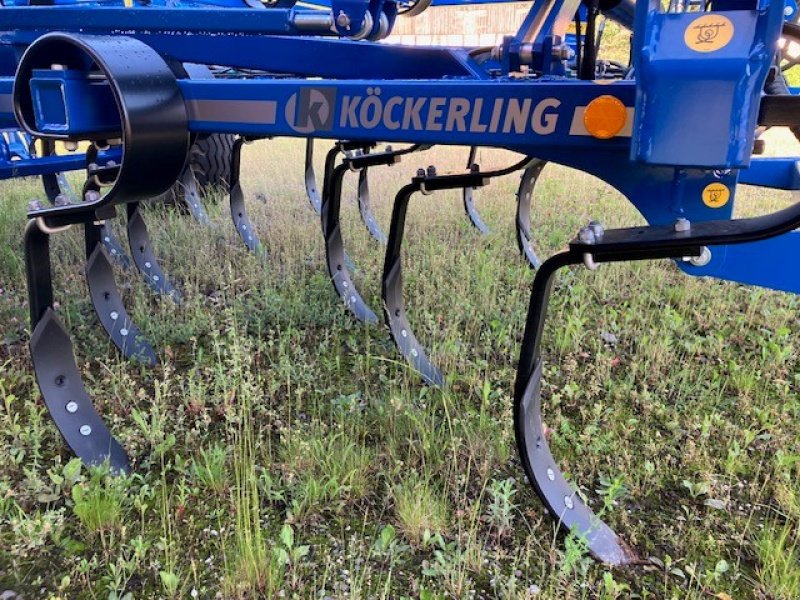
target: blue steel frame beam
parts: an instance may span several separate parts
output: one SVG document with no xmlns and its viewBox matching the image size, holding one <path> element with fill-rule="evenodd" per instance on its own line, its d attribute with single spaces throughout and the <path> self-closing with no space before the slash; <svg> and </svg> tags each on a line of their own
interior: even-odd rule
<svg viewBox="0 0 800 600">
<path fill-rule="evenodd" d="M 488 79 L 487 73 L 464 49 L 399 46 L 337 39 L 221 33 L 212 37 L 175 32 L 162 34 L 140 31 L 129 31 L 125 35 L 141 40 L 161 54 L 180 62 L 227 66 L 236 68 L 264 70 L 275 73 L 335 79 L 351 78 L 355 75 L 361 78 L 390 79 L 449 79 L 453 78 Z M 54 30 L 75 33 L 84 31 L 78 24 L 70 25 L 59 23 L 57 28 L 0 31 L 0 45 L 15 46 L 21 50 L 41 36 Z M 1 18 L 8 9 L 3 8 L 0 12 Z M 247 11 L 259 15 L 263 11 Z M 235 10 L 226 10 L 225 15 Z M 173 9 L 173 13 L 184 9 Z"/>
</svg>

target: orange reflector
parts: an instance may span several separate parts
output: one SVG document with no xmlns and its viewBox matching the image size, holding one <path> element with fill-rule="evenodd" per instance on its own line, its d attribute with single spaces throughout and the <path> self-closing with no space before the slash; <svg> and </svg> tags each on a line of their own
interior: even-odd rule
<svg viewBox="0 0 800 600">
<path fill-rule="evenodd" d="M 609 139 L 614 137 L 624 128 L 627 118 L 627 110 L 624 104 L 616 97 L 609 95 L 603 95 L 594 99 L 586 106 L 583 118 L 585 127 L 588 133 L 597 139 Z"/>
</svg>

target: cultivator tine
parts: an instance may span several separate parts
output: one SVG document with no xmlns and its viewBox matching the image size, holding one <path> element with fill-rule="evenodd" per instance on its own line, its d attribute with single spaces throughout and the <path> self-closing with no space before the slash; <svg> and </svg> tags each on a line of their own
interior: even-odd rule
<svg viewBox="0 0 800 600">
<path fill-rule="evenodd" d="M 112 260 L 124 270 L 130 269 L 130 261 L 112 227 L 109 222 L 104 222 L 100 227 L 100 233 L 103 244 Z"/>
<path fill-rule="evenodd" d="M 239 136 L 234 142 L 232 150 L 230 183 L 229 188 L 230 210 L 235 228 L 248 250 L 256 254 L 263 254 L 263 247 L 247 214 L 240 182 L 241 149 L 247 140 Z"/>
<path fill-rule="evenodd" d="M 481 172 L 474 170 L 464 174 L 438 175 L 433 167 L 429 167 L 427 171 L 420 169 L 410 184 L 406 185 L 398 192 L 394 203 L 382 279 L 382 296 L 385 319 L 394 341 L 401 353 L 429 384 L 440 386 L 444 385 L 444 377 L 440 370 L 429 360 L 427 353 L 412 331 L 406 312 L 403 294 L 401 249 L 408 206 L 411 197 L 416 191 L 426 195 L 439 190 L 482 187 L 487 184 L 490 178 L 505 175 L 522 168 L 531 159 L 526 159 L 507 168 L 488 172 Z"/>
<path fill-rule="evenodd" d="M 388 153 L 356 154 L 345 158 L 341 164 L 333 169 L 329 178 L 326 172 L 321 218 L 326 250 L 326 256 L 329 273 L 337 293 L 342 299 L 348 309 L 358 321 L 366 323 L 378 323 L 378 318 L 365 302 L 356 288 L 352 280 L 341 234 L 340 217 L 342 182 L 345 174 L 349 170 L 366 171 L 370 166 L 389 165 L 399 162 L 399 157 L 389 149 Z M 335 156 L 334 149 L 329 152 L 328 157 Z M 326 169 L 334 162 L 326 160 Z"/>
<path fill-rule="evenodd" d="M 374 216 L 371 207 L 371 201 L 368 177 L 368 168 L 364 167 L 359 172 L 357 199 L 361 219 L 371 236 L 377 241 L 382 244 L 386 244 L 387 238 Z"/>
<path fill-rule="evenodd" d="M 605 563 L 613 565 L 623 565 L 638 562 L 640 558 L 606 524 L 597 517 L 565 478 L 550 451 L 541 412 L 541 388 L 542 362 L 540 352 L 541 337 L 554 275 L 560 268 L 574 262 L 562 253 L 547 260 L 537 271 L 534 281 L 520 359 L 520 368 L 515 391 L 514 418 L 518 449 L 526 472 L 538 495 L 559 525 L 585 541 L 593 556 Z M 523 365 L 533 366 L 527 377 L 522 376 Z"/>
<path fill-rule="evenodd" d="M 137 202 L 127 204 L 127 233 L 132 257 L 138 269 L 151 289 L 159 295 L 170 297 L 176 304 L 180 303 L 182 297 L 179 291 L 165 275 L 153 250 L 146 224 L 141 213 L 141 205 Z"/>
<path fill-rule="evenodd" d="M 117 287 L 109 257 L 101 241 L 101 227 L 93 223 L 84 224 L 87 259 L 85 273 L 92 303 L 100 322 L 111 339 L 124 356 L 150 366 L 157 364 L 155 352 L 127 313 Z"/>
<path fill-rule="evenodd" d="M 399 351 L 428 384 L 438 386 L 444 385 L 444 377 L 439 369 L 429 360 L 426 352 L 413 333 L 406 313 L 402 289 L 402 266 L 401 249 L 407 208 L 412 194 L 420 190 L 419 183 L 412 183 L 401 188 L 396 197 L 393 208 L 382 279 L 382 297 L 385 319 L 393 339 Z"/>
<path fill-rule="evenodd" d="M 533 160 L 523 171 L 517 193 L 516 228 L 516 236 L 519 249 L 531 268 L 535 270 L 541 266 L 541 261 L 535 251 L 531 234 L 530 223 L 530 212 L 533 192 L 538 178 L 546 163 L 545 161 Z"/>
<path fill-rule="evenodd" d="M 481 233 L 485 235 L 489 233 L 489 228 L 483 221 L 475 208 L 473 194 L 475 188 L 469 187 L 464 187 L 462 191 L 462 198 L 465 211 L 472 225 Z M 480 167 L 475 163 L 477 152 L 477 146 L 471 146 L 467 164 L 467 170 L 478 172 Z"/>
<path fill-rule="evenodd" d="M 321 207 L 322 201 L 318 190 L 313 162 L 314 146 L 314 138 L 307 138 L 305 152 L 305 184 L 307 196 L 312 208 L 317 214 L 321 214 Z"/>
<path fill-rule="evenodd" d="M 35 375 L 47 408 L 57 428 L 75 455 L 88 465 L 100 465 L 107 463 L 115 472 L 129 472 L 129 463 L 126 453 L 113 437 L 97 412 L 84 386 L 77 368 L 71 341 L 63 326 L 53 310 L 53 298 L 49 244 L 49 234 L 44 232 L 34 220 L 30 220 L 25 230 L 24 245 L 32 330 L 30 346 Z M 98 244 L 96 250 L 102 252 L 102 246 Z"/>
<path fill-rule="evenodd" d="M 198 188 L 197 180 L 191 165 L 187 165 L 182 174 L 179 182 L 183 191 L 183 197 L 186 208 L 195 220 L 202 225 L 206 225 L 210 224 L 210 220 L 206 211 L 202 203 L 200 194 Z"/>
</svg>

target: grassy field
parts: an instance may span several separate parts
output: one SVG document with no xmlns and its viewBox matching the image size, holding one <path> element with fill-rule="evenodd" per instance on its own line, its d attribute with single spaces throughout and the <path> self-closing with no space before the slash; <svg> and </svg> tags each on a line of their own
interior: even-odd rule
<svg viewBox="0 0 800 600">
<path fill-rule="evenodd" d="M 710 598 L 799 598 L 800 582 L 797 543 L 800 526 L 800 301 L 797 297 L 723 282 L 689 279 L 667 261 L 605 266 L 595 273 L 578 268 L 562 275 L 557 286 L 545 339 L 544 403 L 553 451 L 571 480 L 650 564 L 613 571 L 587 557 L 579 540 L 563 539 L 526 482 L 515 451 L 511 417 L 512 383 L 532 275 L 517 253 L 513 230 L 515 175 L 476 192 L 477 206 L 492 230 L 485 238 L 470 228 L 454 192 L 414 198 L 407 223 L 406 286 L 411 323 L 449 379 L 446 390 L 426 388 L 398 357 L 384 329 L 353 324 L 328 282 L 319 223 L 303 195 L 301 142 L 278 140 L 245 148 L 243 178 L 249 209 L 270 255 L 264 260 L 248 254 L 234 234 L 224 202 L 209 205 L 213 224 L 206 228 L 171 210 L 151 208 L 146 215 L 164 268 L 180 285 L 186 300 L 180 308 L 154 298 L 133 273 L 117 273 L 130 312 L 159 353 L 161 365 L 149 371 L 120 358 L 97 324 L 82 277 L 82 240 L 78 230 L 56 236 L 54 243 L 58 312 L 69 328 L 89 391 L 136 464 L 132 476 L 115 479 L 79 468 L 46 415 L 29 366 L 24 279 L 20 245 L 25 206 L 41 190 L 36 180 L 4 182 L 0 199 L 0 588 L 30 598 Z M 534 203 L 534 231 L 543 255 L 557 250 L 591 217 L 608 226 L 639 223 L 639 217 L 615 191 L 582 173 L 547 166 Z M 378 311 L 382 250 L 358 221 L 351 176 L 343 207 L 346 242 L 364 298 Z M 392 195 L 418 167 L 458 168 L 466 161 L 467 150 L 439 148 L 371 175 L 374 210 L 387 230 Z M 743 189 L 739 206 L 756 213 L 786 203 L 787 194 Z M 482 150 L 479 161 L 486 167 L 508 164 L 511 154 Z"/>
</svg>

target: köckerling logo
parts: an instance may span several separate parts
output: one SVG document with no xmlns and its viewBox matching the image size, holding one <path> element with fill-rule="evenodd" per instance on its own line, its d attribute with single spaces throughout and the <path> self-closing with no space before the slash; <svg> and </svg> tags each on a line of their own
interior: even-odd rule
<svg viewBox="0 0 800 600">
<path fill-rule="evenodd" d="M 336 88 L 304 88 L 290 97 L 285 108 L 285 118 L 290 127 L 300 133 L 310 133 L 322 131 L 330 131 L 333 126 L 333 110 L 336 100 Z"/>
</svg>

